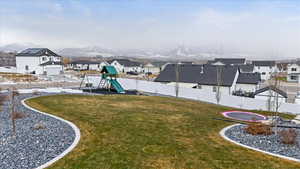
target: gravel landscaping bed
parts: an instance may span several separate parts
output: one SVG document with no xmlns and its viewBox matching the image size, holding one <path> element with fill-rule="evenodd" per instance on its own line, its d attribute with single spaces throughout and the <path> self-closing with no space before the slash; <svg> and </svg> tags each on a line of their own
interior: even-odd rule
<svg viewBox="0 0 300 169">
<path fill-rule="evenodd" d="M 297 144 L 293 145 L 290 145 L 281 143 L 279 135 L 271 134 L 273 135 L 252 135 L 245 132 L 244 129 L 247 125 L 240 125 L 234 126 L 225 131 L 225 136 L 226 136 L 232 140 L 242 144 L 268 152 L 272 153 L 289 157 L 295 158 L 300 160 L 300 140 L 299 136 L 300 132 L 300 129 L 296 129 L 297 133 L 298 133 L 297 140 Z M 284 128 L 279 128 L 279 131 L 283 129 Z M 290 122 L 289 124 L 284 124 L 291 126 Z"/>
<path fill-rule="evenodd" d="M 16 97 L 17 102 L 16 109 L 18 112 L 22 112 L 27 116 L 24 118 L 16 120 L 16 136 L 13 136 L 12 128 L 12 124 L 10 116 L 8 103 L 4 104 L 2 111 L 0 111 L 0 168 L 7 169 L 28 169 L 35 168 L 49 161 L 57 156 L 67 149 L 73 142 L 75 138 L 75 133 L 71 126 L 57 119 L 30 110 L 26 108 L 21 104 L 21 100 L 34 96 L 31 94 L 22 94 Z M 40 129 L 36 129 L 37 125 L 44 126 Z M 50 95 L 48 94 L 41 94 L 44 95 Z"/>
</svg>

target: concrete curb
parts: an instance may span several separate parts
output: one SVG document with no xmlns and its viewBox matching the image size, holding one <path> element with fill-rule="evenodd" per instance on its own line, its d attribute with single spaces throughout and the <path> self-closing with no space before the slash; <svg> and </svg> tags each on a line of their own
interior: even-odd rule
<svg viewBox="0 0 300 169">
<path fill-rule="evenodd" d="M 33 111 L 49 116 L 61 121 L 65 122 L 66 123 L 70 126 L 72 127 L 72 128 L 75 132 L 75 138 L 73 142 L 70 147 L 69 147 L 64 151 L 56 157 L 42 165 L 36 168 L 37 169 L 42 169 L 48 167 L 57 161 L 62 158 L 70 152 L 76 147 L 79 142 L 80 138 L 80 131 L 78 127 L 74 124 L 72 122 L 68 121 L 56 116 L 43 112 L 42 112 L 31 107 L 24 102 L 30 99 L 39 97 L 41 96 L 36 96 L 38 97 L 33 97 L 27 98 L 21 101 L 22 105 L 23 105 L 27 108 Z"/>
<path fill-rule="evenodd" d="M 242 124 L 233 124 L 235 125 L 231 125 L 222 129 L 219 133 L 221 137 L 222 137 L 226 140 L 237 145 L 253 150 L 263 153 L 273 156 L 293 161 L 298 162 L 300 163 L 300 160 L 295 158 L 286 156 L 273 153 L 269 152 L 259 149 L 248 146 L 235 141 L 229 138 L 225 135 L 225 132 L 229 129 L 236 126 L 240 125 Z"/>
</svg>

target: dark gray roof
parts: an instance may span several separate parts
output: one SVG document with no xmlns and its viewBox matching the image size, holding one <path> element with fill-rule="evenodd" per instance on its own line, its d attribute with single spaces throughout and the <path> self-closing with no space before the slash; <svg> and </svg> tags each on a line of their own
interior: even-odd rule
<svg viewBox="0 0 300 169">
<path fill-rule="evenodd" d="M 61 62 L 49 61 L 47 62 L 46 62 L 42 64 L 39 65 L 41 66 L 54 65 L 63 65 L 63 63 Z"/>
<path fill-rule="evenodd" d="M 264 60 L 266 61 L 252 61 L 252 64 L 255 66 L 275 66 L 275 61 L 268 61 Z"/>
<path fill-rule="evenodd" d="M 54 56 L 61 57 L 55 53 L 47 48 L 29 48 L 27 49 L 22 51 L 15 56 L 45 56 L 43 55 L 50 56 Z"/>
<path fill-rule="evenodd" d="M 208 61 L 209 64 L 214 64 L 212 63 L 220 62 L 226 65 L 234 65 L 245 64 L 246 59 L 244 58 L 216 58 L 212 61 Z"/>
<path fill-rule="evenodd" d="M 203 85 L 218 85 L 217 80 L 217 66 L 212 65 L 208 65 L 186 64 L 178 64 L 179 68 L 179 82 L 188 83 L 197 83 Z M 237 71 L 237 67 L 228 65 L 226 66 L 222 66 L 220 67 L 221 81 L 221 86 L 230 86 L 232 85 Z M 176 67 L 176 64 L 168 64 L 155 80 L 155 82 L 176 82 L 176 75 L 175 71 Z"/>
<path fill-rule="evenodd" d="M 237 78 L 237 83 L 242 84 L 257 84 L 261 81 L 261 77 L 260 73 L 240 73 L 238 79 Z"/>
<path fill-rule="evenodd" d="M 286 98 L 287 98 L 287 93 L 273 86 L 269 86 L 265 87 L 255 91 L 254 95 L 256 95 L 260 93 L 262 93 L 266 91 L 271 90 L 277 93 Z"/>
<path fill-rule="evenodd" d="M 199 82 L 203 66 L 203 65 L 190 64 L 184 65 L 186 64 L 167 64 L 165 68 L 158 76 L 154 81 L 157 82 L 176 82 L 176 65 L 178 66 L 179 78 L 179 82 L 188 83 L 197 83 Z"/>
<path fill-rule="evenodd" d="M 102 62 L 100 61 L 96 61 L 82 60 L 78 60 L 70 62 L 70 64 L 99 64 Z"/>
<path fill-rule="evenodd" d="M 254 68 L 254 65 L 250 64 L 245 64 L 247 65 L 238 65 L 240 72 L 246 73 L 250 73 L 253 72 Z"/>
<path fill-rule="evenodd" d="M 235 76 L 238 70 L 239 69 L 235 66 L 226 65 L 224 66 L 216 66 L 207 64 L 203 66 L 203 74 L 201 75 L 199 80 L 198 83 L 202 85 L 218 85 L 217 76 L 218 69 L 219 67 L 221 78 L 220 86 L 232 86 L 233 82 L 234 82 Z"/>
<path fill-rule="evenodd" d="M 115 59 L 107 62 L 111 64 L 114 60 L 115 61 L 116 60 L 117 62 L 126 67 L 134 67 L 141 66 L 141 63 L 133 61 L 127 59 Z"/>
</svg>

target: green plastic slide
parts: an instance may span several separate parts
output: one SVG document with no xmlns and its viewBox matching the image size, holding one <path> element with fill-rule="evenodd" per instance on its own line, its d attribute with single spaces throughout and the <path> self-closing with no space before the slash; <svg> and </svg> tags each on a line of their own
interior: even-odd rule
<svg viewBox="0 0 300 169">
<path fill-rule="evenodd" d="M 116 79 L 112 79 L 110 80 L 111 84 L 115 90 L 119 93 L 125 93 L 125 92 L 123 88 L 120 84 Z"/>
</svg>

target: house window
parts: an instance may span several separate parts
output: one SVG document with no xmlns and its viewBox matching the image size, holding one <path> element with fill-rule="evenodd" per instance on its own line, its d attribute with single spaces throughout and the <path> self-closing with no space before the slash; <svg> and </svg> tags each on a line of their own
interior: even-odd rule
<svg viewBox="0 0 300 169">
<path fill-rule="evenodd" d="M 291 80 L 297 80 L 297 76 L 291 76 L 291 78 L 290 76 Z"/>
<path fill-rule="evenodd" d="M 262 75 L 266 75 L 266 72 L 262 72 Z"/>
<path fill-rule="evenodd" d="M 46 59 L 46 57 L 42 57 L 42 61 L 45 61 Z"/>
<path fill-rule="evenodd" d="M 291 71 L 297 71 L 297 68 L 291 68 Z"/>
<path fill-rule="evenodd" d="M 217 87 L 215 86 L 213 86 L 213 92 L 216 92 L 217 91 Z"/>
<path fill-rule="evenodd" d="M 25 67 L 25 70 L 29 71 L 27 70 L 29 70 L 29 66 L 27 64 Z"/>
</svg>

